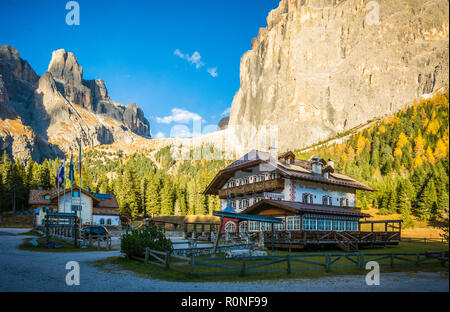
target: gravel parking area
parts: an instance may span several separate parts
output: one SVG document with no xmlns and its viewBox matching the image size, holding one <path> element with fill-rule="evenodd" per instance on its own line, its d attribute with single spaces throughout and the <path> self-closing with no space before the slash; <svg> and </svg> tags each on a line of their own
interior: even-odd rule
<svg viewBox="0 0 450 312">
<path fill-rule="evenodd" d="M 235 282 L 217 283 L 211 282 L 201 283 L 171 282 L 142 278 L 133 273 L 124 271 L 106 272 L 96 267 L 89 262 L 96 260 L 119 255 L 120 251 L 100 252 L 52 253 L 24 251 L 17 248 L 26 236 L 15 236 L 19 233 L 25 232 L 28 230 L 10 229 L 0 229 L 0 291 L 35 291 L 39 292 L 46 291 L 125 291 L 140 292 L 144 291 L 165 292 L 173 291 L 178 292 L 205 292 L 210 291 L 243 292 L 286 291 L 337 291 L 341 292 L 352 291 L 358 292 L 365 291 L 432 291 L 449 291 L 449 283 L 448 274 L 442 273 L 381 273 L 381 286 L 367 286 L 365 282 L 365 276 L 343 276 L 314 279 L 292 279 L 288 280 L 248 282 L 243 283 Z M 80 265 L 80 286 L 66 286 L 65 277 L 68 272 L 65 268 L 67 261 L 78 261 Z"/>
</svg>

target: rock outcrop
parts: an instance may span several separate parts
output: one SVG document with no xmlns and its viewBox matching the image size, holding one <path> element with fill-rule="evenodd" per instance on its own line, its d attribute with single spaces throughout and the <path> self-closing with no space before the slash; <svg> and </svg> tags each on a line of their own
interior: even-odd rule
<svg viewBox="0 0 450 312">
<path fill-rule="evenodd" d="M 121 142 L 131 144 L 139 136 L 150 138 L 150 126 L 142 110 L 133 103 L 126 106 L 118 102 L 111 101 L 107 89 L 103 80 L 83 80 L 83 69 L 73 54 L 64 50 L 54 51 L 47 71 L 41 78 L 36 74 L 26 61 L 21 59 L 17 50 L 9 46 L 0 46 L 0 149 L 5 150 L 17 157 L 24 159 L 32 157 L 36 160 L 54 156 L 77 148 L 80 143 L 85 146 L 91 146 Z"/>
<path fill-rule="evenodd" d="M 223 118 L 219 121 L 218 125 L 218 129 L 219 131 L 224 130 L 226 130 L 228 128 L 229 120 L 229 116 Z"/>
<path fill-rule="evenodd" d="M 445 0 L 382 0 L 374 2 L 355 0 L 282 0 L 278 8 L 269 13 L 266 28 L 260 30 L 257 38 L 252 40 L 252 49 L 241 58 L 240 88 L 233 100 L 229 126 L 251 125 L 256 127 L 274 125 L 278 126 L 279 148 L 283 150 L 304 147 L 330 137 L 364 123 L 371 119 L 396 112 L 417 99 L 448 88 L 449 62 L 449 2 Z M 241 133 L 241 140 L 252 140 L 246 133 Z M 376 12 L 379 6 L 379 24 Z"/>
</svg>

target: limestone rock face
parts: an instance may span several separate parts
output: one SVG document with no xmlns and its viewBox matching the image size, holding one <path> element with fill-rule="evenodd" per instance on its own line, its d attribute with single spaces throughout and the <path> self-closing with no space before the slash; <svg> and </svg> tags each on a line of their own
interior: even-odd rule
<svg viewBox="0 0 450 312">
<path fill-rule="evenodd" d="M 60 49 L 54 52 L 47 72 L 42 77 L 37 76 L 28 63 L 20 58 L 19 54 L 14 48 L 0 45 L 0 150 L 6 150 L 10 153 L 25 160 L 31 157 L 35 160 L 51 157 L 76 149 L 80 143 L 84 146 L 91 146 L 121 142 L 131 145 L 139 136 L 150 137 L 150 126 L 142 110 L 134 104 L 130 104 L 126 107 L 120 103 L 111 101 L 107 89 L 103 80 L 83 80 L 83 70 L 72 53 Z"/>
<path fill-rule="evenodd" d="M 150 126 L 148 121 L 144 118 L 144 114 L 141 108 L 137 107 L 136 103 L 132 103 L 127 105 L 125 110 L 123 114 L 123 120 L 126 126 L 136 133 L 140 133 L 148 136 L 150 131 Z"/>
<path fill-rule="evenodd" d="M 379 7 L 379 24 L 376 18 L 376 7 L 368 5 L 368 1 L 354 0 L 282 0 L 278 8 L 269 13 L 266 28 L 260 30 L 257 38 L 252 40 L 252 49 L 241 58 L 240 73 L 240 88 L 233 100 L 229 126 L 251 125 L 256 127 L 274 125 L 278 126 L 279 146 L 282 150 L 304 147 L 350 129 L 382 115 L 394 113 L 415 100 L 448 88 L 449 62 L 449 4 L 447 0 L 376 0 Z M 240 140 L 252 140 L 243 132 Z"/>
<path fill-rule="evenodd" d="M 218 125 L 218 129 L 219 131 L 224 130 L 228 128 L 229 120 L 230 117 L 228 116 L 223 118 L 219 121 Z"/>
</svg>

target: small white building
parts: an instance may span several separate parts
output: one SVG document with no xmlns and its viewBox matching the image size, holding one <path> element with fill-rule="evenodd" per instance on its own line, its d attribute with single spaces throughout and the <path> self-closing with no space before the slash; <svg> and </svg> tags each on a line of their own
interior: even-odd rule
<svg viewBox="0 0 450 312">
<path fill-rule="evenodd" d="M 81 221 L 83 225 L 101 225 L 115 227 L 120 226 L 120 215 L 118 203 L 115 195 L 107 193 L 108 194 L 93 193 L 86 190 L 82 189 L 80 194 L 80 189 L 76 188 L 71 193 L 71 188 L 64 191 L 60 191 L 59 196 L 56 189 L 48 190 L 35 189 L 30 191 L 29 204 L 35 211 L 35 225 L 42 225 L 45 215 L 44 208 L 49 207 L 53 212 L 68 213 L 72 213 L 76 211 L 77 215 L 80 215 L 79 208 L 81 205 Z"/>
</svg>

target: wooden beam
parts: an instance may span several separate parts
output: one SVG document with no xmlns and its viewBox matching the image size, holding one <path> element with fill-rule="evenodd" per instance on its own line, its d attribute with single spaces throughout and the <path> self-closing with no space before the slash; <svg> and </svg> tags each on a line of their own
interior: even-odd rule
<svg viewBox="0 0 450 312">
<path fill-rule="evenodd" d="M 222 230 L 221 232 L 224 223 L 224 219 L 225 218 L 221 217 L 221 221 L 218 231 L 216 238 L 216 240 L 214 244 L 213 254 L 215 254 L 218 246 L 219 241 L 221 234 Z"/>
</svg>

